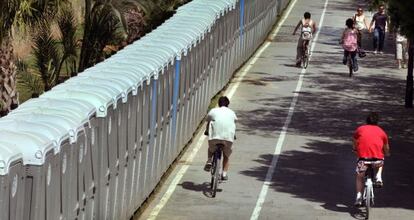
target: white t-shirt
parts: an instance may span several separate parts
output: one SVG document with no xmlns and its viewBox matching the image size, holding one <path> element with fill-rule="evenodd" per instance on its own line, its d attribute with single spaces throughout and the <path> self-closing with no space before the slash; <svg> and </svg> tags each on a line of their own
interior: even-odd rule
<svg viewBox="0 0 414 220">
<path fill-rule="evenodd" d="M 237 119 L 235 112 L 230 109 L 226 107 L 218 107 L 213 109 L 209 112 L 207 117 L 207 121 L 210 121 L 209 132 L 209 140 L 217 139 L 220 140 L 224 140 L 232 142 L 234 141 L 235 132 L 236 128 L 235 122 Z"/>
<path fill-rule="evenodd" d="M 354 17 L 355 19 L 355 26 L 357 30 L 364 30 L 365 28 L 365 15 L 363 15 L 363 14 L 359 16 L 356 13 Z"/>
</svg>

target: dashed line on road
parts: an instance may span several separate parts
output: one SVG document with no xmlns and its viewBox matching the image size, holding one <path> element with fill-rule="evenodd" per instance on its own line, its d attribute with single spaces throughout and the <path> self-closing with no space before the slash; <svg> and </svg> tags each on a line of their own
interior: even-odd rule
<svg viewBox="0 0 414 220">
<path fill-rule="evenodd" d="M 265 201 L 268 190 L 272 180 L 281 150 L 283 144 L 286 136 L 287 130 L 290 124 L 300 92 L 302 87 L 303 81 L 304 76 L 306 72 L 306 69 L 302 69 L 294 94 L 289 110 L 286 120 L 283 126 L 276 145 L 271 164 L 268 170 L 261 190 L 254 210 L 251 216 L 250 220 L 256 220 L 259 218 L 262 207 Z M 326 0 L 325 2 L 320 21 L 319 29 L 322 28 L 325 15 L 328 3 L 329 0 Z M 314 49 L 319 36 L 320 29 L 315 36 L 314 40 L 312 42 L 311 49 L 312 53 Z"/>
<path fill-rule="evenodd" d="M 181 168 L 175 176 L 168 188 L 157 205 L 153 209 L 148 217 L 148 220 L 155 220 L 172 195 L 182 178 L 190 166 L 191 165 L 185 164 Z M 249 64 L 244 67 L 239 73 L 238 81 L 232 85 L 229 86 L 228 92 L 225 92 L 226 96 L 230 99 L 232 98 L 239 86 L 245 76 L 256 62 L 261 55 L 264 51 L 271 43 L 267 41 L 253 56 Z M 202 135 L 201 134 L 195 146 L 192 150 L 190 154 L 186 159 L 187 163 L 191 163 L 194 159 L 196 155 L 201 148 L 207 136 Z M 289 6 L 281 21 L 277 25 L 275 29 L 271 34 L 270 40 L 273 40 L 278 33 L 282 25 L 290 13 L 297 0 L 294 0 Z"/>
</svg>

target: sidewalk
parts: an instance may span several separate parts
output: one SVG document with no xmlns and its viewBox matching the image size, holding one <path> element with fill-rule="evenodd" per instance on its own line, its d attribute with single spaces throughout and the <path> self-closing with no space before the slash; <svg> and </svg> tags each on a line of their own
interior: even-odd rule
<svg viewBox="0 0 414 220">
<path fill-rule="evenodd" d="M 229 88 L 240 83 L 229 105 L 237 113 L 239 120 L 229 174 L 229 181 L 218 186 L 221 190 L 214 199 L 208 196 L 210 174 L 203 171 L 208 143 L 201 133 L 197 135 L 188 150 L 139 219 L 148 219 L 151 215 L 157 219 L 250 219 L 259 204 L 258 219 L 361 219 L 358 209 L 353 207 L 355 158 L 351 150 L 352 135 L 355 128 L 363 123 L 368 112 L 377 111 L 382 115 L 380 124 L 390 135 L 391 157 L 387 158 L 384 173 L 384 188 L 376 191 L 376 201 L 372 219 L 390 219 L 409 220 L 414 218 L 414 178 L 411 169 L 414 165 L 414 110 L 404 108 L 404 98 L 406 70 L 396 70 L 392 42 L 388 38 L 384 55 L 369 55 L 360 61 L 360 69 L 353 78 L 348 78 L 347 67 L 341 64 L 342 50 L 338 43 L 346 18 L 351 17 L 357 7 L 352 0 L 329 0 L 324 19 L 307 71 L 293 67 L 297 40 L 291 33 L 304 11 L 310 11 L 319 25 L 326 0 L 316 0 L 312 1 L 298 0 L 275 38 L 253 64 L 242 69 L 250 68 L 244 78 L 242 72 L 237 74 Z M 272 162 L 276 157 L 277 161 L 272 179 L 265 179 Z M 263 194 L 264 181 L 269 181 L 267 193 Z M 281 155 L 274 154 L 279 146 Z M 194 159 L 187 159 L 196 152 Z M 262 203 L 258 203 L 258 198 L 264 199 Z"/>
</svg>

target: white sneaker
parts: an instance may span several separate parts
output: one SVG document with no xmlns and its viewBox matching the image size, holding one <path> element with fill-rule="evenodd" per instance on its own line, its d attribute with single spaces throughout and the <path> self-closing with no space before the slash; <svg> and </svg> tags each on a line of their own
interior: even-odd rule
<svg viewBox="0 0 414 220">
<path fill-rule="evenodd" d="M 377 54 L 379 52 L 376 50 L 372 53 Z"/>
<path fill-rule="evenodd" d="M 379 55 L 380 53 L 382 56 L 383 52 L 384 51 L 379 51 Z"/>
</svg>

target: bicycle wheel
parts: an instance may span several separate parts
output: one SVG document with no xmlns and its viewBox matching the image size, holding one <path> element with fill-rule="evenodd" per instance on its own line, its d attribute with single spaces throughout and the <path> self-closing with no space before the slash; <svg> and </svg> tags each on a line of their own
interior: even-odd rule
<svg viewBox="0 0 414 220">
<path fill-rule="evenodd" d="M 366 197 L 365 199 L 366 215 L 365 219 L 369 219 L 370 211 L 371 213 L 372 200 L 372 196 L 373 188 L 372 184 L 368 184 L 365 188 Z"/>
<path fill-rule="evenodd" d="M 220 160 L 217 156 L 217 152 L 216 154 L 215 152 L 212 164 L 212 168 L 211 175 L 212 173 L 211 179 L 211 183 L 212 197 L 215 197 L 216 195 L 217 187 L 219 179 L 220 167 Z"/>
<path fill-rule="evenodd" d="M 302 66 L 305 70 L 308 66 L 309 61 L 308 54 L 306 52 L 305 53 L 302 58 Z"/>
<path fill-rule="evenodd" d="M 307 43 L 305 43 L 303 47 L 304 48 L 302 54 L 302 68 L 306 69 L 308 67 L 309 59 L 309 51 Z"/>
</svg>

